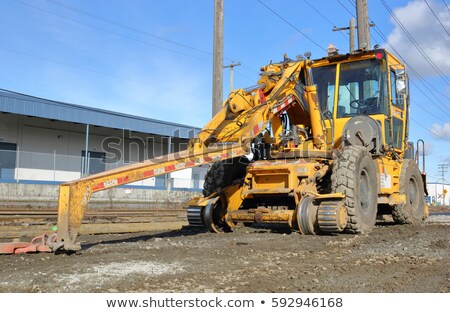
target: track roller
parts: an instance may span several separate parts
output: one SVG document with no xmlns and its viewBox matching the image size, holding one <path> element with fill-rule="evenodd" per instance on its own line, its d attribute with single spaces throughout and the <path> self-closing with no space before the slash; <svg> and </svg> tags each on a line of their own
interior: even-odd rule
<svg viewBox="0 0 450 313">
<path fill-rule="evenodd" d="M 205 207 L 199 206 L 189 206 L 187 210 L 187 217 L 189 225 L 190 226 L 199 227 L 203 227 L 205 226 L 202 218 L 202 212 L 204 208 Z"/>
<path fill-rule="evenodd" d="M 347 222 L 347 210 L 344 205 L 343 201 L 324 201 L 320 203 L 317 212 L 317 219 L 318 225 L 321 231 L 325 233 L 337 233 L 341 232 L 345 229 Z"/>
</svg>

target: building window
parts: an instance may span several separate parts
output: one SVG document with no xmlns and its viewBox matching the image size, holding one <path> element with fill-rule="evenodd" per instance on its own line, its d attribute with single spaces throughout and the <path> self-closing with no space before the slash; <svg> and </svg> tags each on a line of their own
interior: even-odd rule
<svg viewBox="0 0 450 313">
<path fill-rule="evenodd" d="M 16 155 L 17 145 L 13 143 L 8 143 L 0 142 L 0 179 L 15 179 L 16 159 Z"/>
<path fill-rule="evenodd" d="M 85 150 L 82 150 L 82 161 L 81 168 L 82 173 L 86 173 L 90 175 L 98 173 L 105 171 L 105 162 L 106 154 L 103 152 L 88 151 L 87 170 L 85 170 L 85 160 L 86 154 Z"/>
</svg>

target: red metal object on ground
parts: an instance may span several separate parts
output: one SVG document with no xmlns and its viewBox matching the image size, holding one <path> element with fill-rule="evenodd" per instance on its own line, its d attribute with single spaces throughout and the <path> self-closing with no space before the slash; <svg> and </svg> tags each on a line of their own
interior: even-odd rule
<svg viewBox="0 0 450 313">
<path fill-rule="evenodd" d="M 22 253 L 43 252 L 52 252 L 57 250 L 61 246 L 56 243 L 56 233 L 49 235 L 45 234 L 34 238 L 29 242 L 22 242 L 0 243 L 0 254 L 18 254 Z"/>
</svg>

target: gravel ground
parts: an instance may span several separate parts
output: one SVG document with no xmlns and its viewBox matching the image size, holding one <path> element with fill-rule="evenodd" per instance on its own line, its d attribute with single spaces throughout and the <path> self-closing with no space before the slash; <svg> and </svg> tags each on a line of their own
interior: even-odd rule
<svg viewBox="0 0 450 313">
<path fill-rule="evenodd" d="M 0 256 L 0 292 L 450 292 L 450 216 L 440 216 L 432 215 L 426 224 L 419 226 L 402 226 L 386 223 L 377 225 L 371 233 L 366 235 L 302 236 L 283 227 L 267 228 L 249 228 L 241 227 L 232 233 L 222 234 L 200 233 L 191 228 L 157 233 L 123 234 L 80 236 L 83 247 L 82 253 L 69 255 L 40 254 Z"/>
</svg>

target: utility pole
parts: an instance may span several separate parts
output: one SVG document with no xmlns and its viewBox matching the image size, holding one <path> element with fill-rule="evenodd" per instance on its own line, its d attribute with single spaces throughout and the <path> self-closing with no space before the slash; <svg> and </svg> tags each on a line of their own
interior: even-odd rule
<svg viewBox="0 0 450 313">
<path fill-rule="evenodd" d="M 356 0 L 357 19 L 358 37 L 358 49 L 362 50 L 365 49 L 369 50 L 371 48 L 370 41 L 370 27 L 368 19 L 368 5 L 367 0 Z"/>
<path fill-rule="evenodd" d="M 355 20 L 353 17 L 350 21 L 349 30 L 350 47 L 350 52 L 351 54 L 354 50 L 355 52 Z"/>
<path fill-rule="evenodd" d="M 213 52 L 213 86 L 212 109 L 212 114 L 213 118 L 221 109 L 223 100 L 223 41 L 224 19 L 224 7 L 223 0 L 214 0 L 214 29 Z"/>
<path fill-rule="evenodd" d="M 443 204 L 445 207 L 445 198 L 446 194 L 445 185 L 445 175 L 448 169 L 448 164 L 438 164 L 438 170 L 439 172 L 442 176 L 442 190 Z"/>
<path fill-rule="evenodd" d="M 367 50 L 371 49 L 370 40 L 370 28 L 376 25 L 372 23 L 369 23 L 368 10 L 368 0 L 356 0 L 357 20 L 357 26 L 355 26 L 355 20 L 352 18 L 350 21 L 349 27 L 344 27 L 338 28 L 334 26 L 333 31 L 338 31 L 349 30 L 350 43 L 349 52 L 351 53 L 356 50 L 355 47 L 355 29 L 359 30 L 358 31 L 358 50 Z"/>
<path fill-rule="evenodd" d="M 240 62 L 236 63 L 235 64 L 233 60 L 230 65 L 225 66 L 222 68 L 230 68 L 230 84 L 229 89 L 230 87 L 230 93 L 233 89 L 234 73 L 234 67 L 242 65 L 241 64 Z"/>
<path fill-rule="evenodd" d="M 335 27 L 334 26 L 333 31 L 338 31 L 349 30 L 349 37 L 350 41 L 349 46 L 349 51 L 351 54 L 354 50 L 355 52 L 355 28 L 356 30 L 355 24 L 355 20 L 356 19 L 352 18 L 349 23 L 349 27 L 345 27 L 339 28 Z"/>
</svg>

